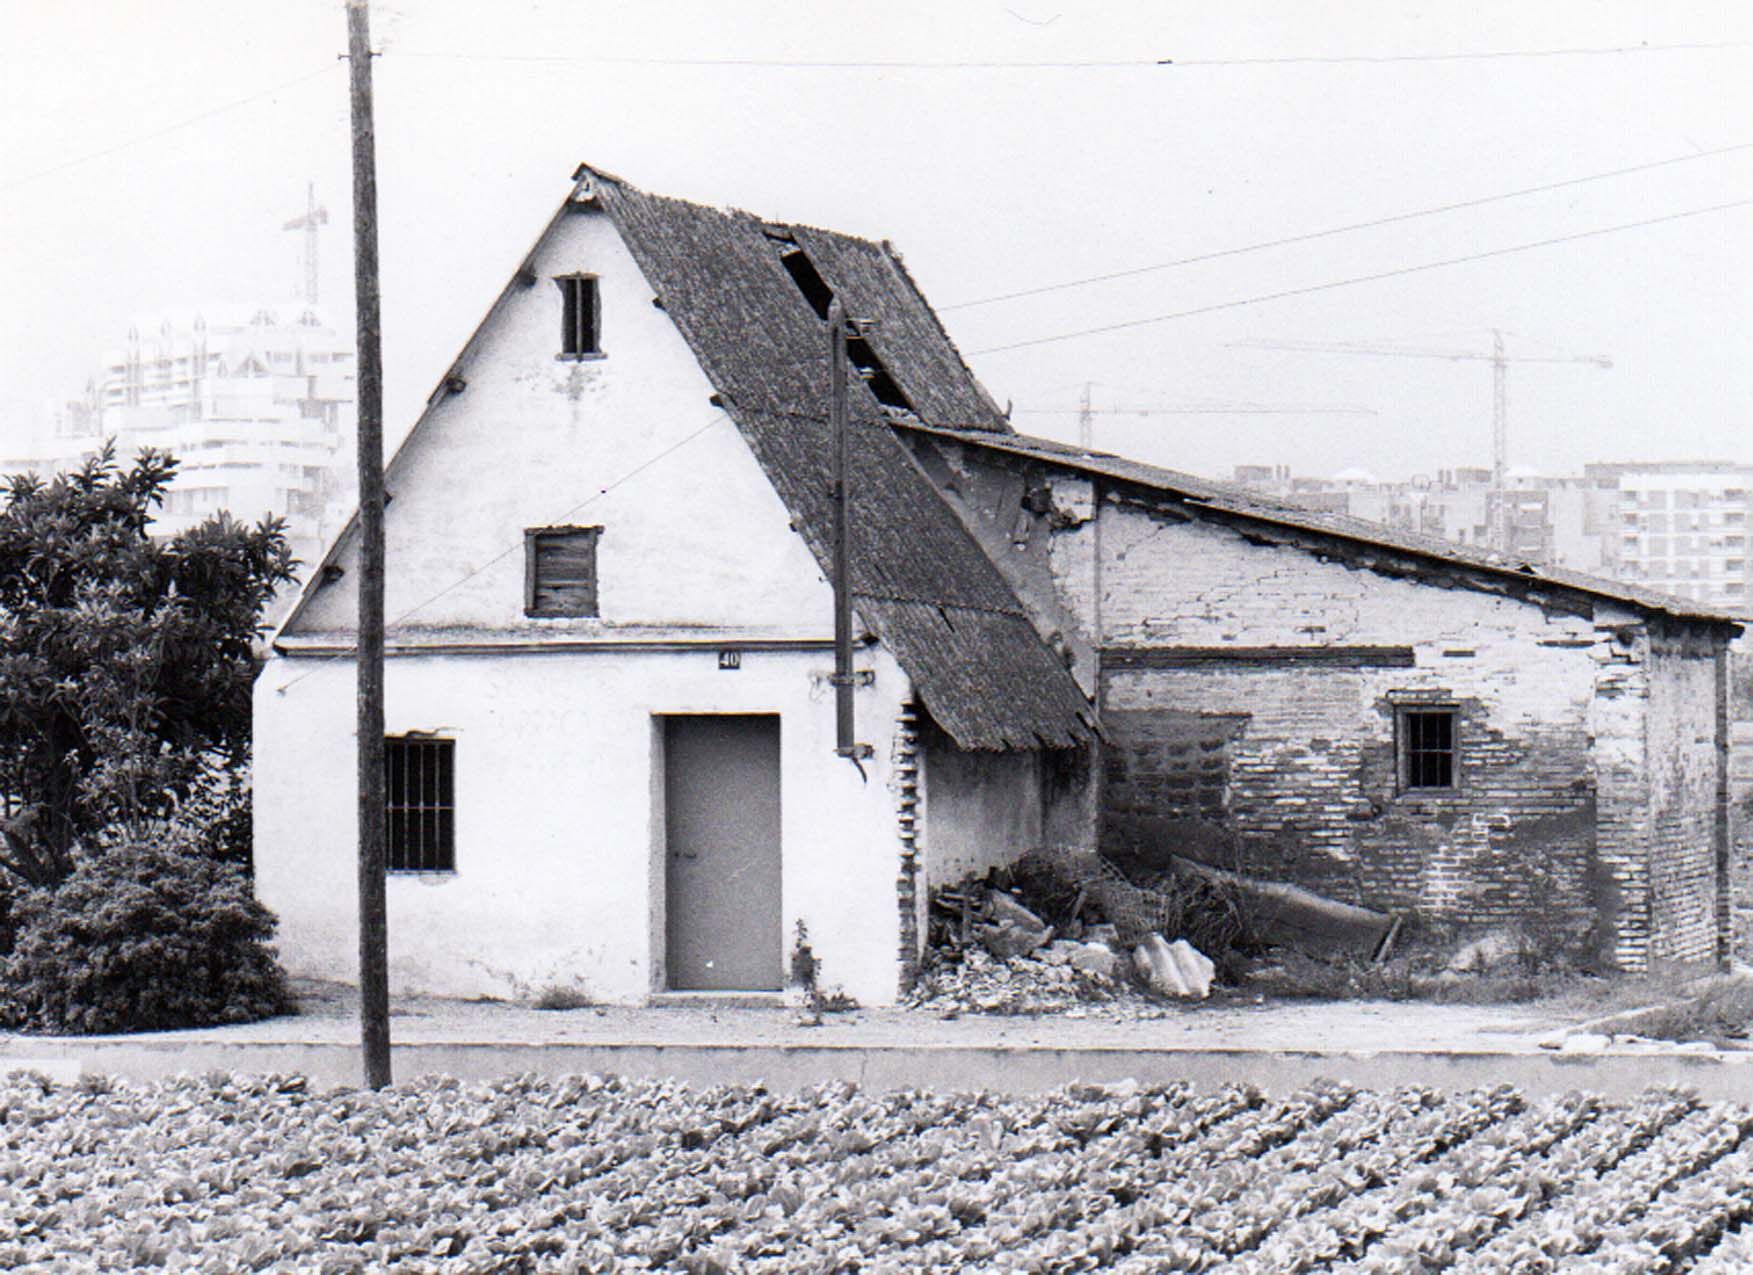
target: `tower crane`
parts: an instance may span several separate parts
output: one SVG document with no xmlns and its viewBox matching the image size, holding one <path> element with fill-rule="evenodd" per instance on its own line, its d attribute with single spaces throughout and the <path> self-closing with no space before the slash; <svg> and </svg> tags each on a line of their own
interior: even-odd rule
<svg viewBox="0 0 1753 1275">
<path fill-rule="evenodd" d="M 1231 346 L 1381 357 L 1401 357 L 1490 362 L 1493 370 L 1492 488 L 1496 495 L 1496 510 L 1493 517 L 1493 545 L 1501 551 L 1507 547 L 1503 492 L 1506 485 L 1508 442 L 1508 368 L 1511 363 L 1587 363 L 1606 370 L 1614 366 L 1611 357 L 1603 355 L 1508 355 L 1502 329 L 1493 329 L 1492 350 L 1439 350 L 1370 345 L 1361 343 L 1264 340 L 1233 342 Z"/>
<path fill-rule="evenodd" d="M 307 183 L 307 208 L 303 215 L 285 222 L 283 230 L 302 230 L 304 235 L 303 265 L 304 269 L 304 298 L 307 304 L 313 306 L 318 303 L 318 239 L 319 227 L 327 223 L 328 215 L 326 209 L 317 205 L 314 193 L 314 182 Z"/>
</svg>

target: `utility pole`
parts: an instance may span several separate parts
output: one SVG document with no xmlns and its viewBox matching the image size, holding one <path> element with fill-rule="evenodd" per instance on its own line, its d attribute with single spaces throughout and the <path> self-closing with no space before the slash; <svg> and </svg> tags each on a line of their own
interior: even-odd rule
<svg viewBox="0 0 1753 1275">
<path fill-rule="evenodd" d="M 375 1090 L 391 1084 L 387 953 L 385 776 L 384 751 L 384 504 L 382 462 L 382 369 L 371 54 L 369 36 L 368 0 L 346 0 L 349 52 L 358 373 L 358 417 L 357 450 L 360 547 L 357 638 L 358 892 L 362 1053 L 365 1083 Z"/>
<path fill-rule="evenodd" d="M 863 777 L 862 759 L 873 754 L 871 747 L 856 742 L 854 700 L 858 678 L 853 669 L 852 634 L 852 589 L 850 576 L 849 449 L 847 322 L 840 300 L 832 300 L 827 318 L 830 344 L 829 418 L 832 435 L 833 565 L 835 670 L 831 678 L 836 700 L 836 754 L 850 759 Z"/>
</svg>

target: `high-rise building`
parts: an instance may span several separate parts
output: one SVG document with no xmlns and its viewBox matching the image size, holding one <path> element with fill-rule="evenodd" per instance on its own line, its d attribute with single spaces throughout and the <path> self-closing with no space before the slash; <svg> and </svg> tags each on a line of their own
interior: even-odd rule
<svg viewBox="0 0 1753 1275">
<path fill-rule="evenodd" d="M 294 554 L 307 563 L 315 560 L 351 504 L 350 450 L 356 424 L 356 371 L 352 341 L 338 332 L 314 305 L 291 303 L 268 307 L 217 307 L 136 317 L 123 347 L 106 354 L 102 370 L 91 386 L 88 410 L 70 414 L 55 448 L 60 465 L 113 439 L 124 460 L 145 446 L 171 452 L 179 469 L 153 530 L 173 535 L 223 510 L 245 523 L 272 516 L 284 519 Z"/>
<path fill-rule="evenodd" d="M 1722 462 L 1648 462 L 1589 466 L 1587 471 L 1614 478 L 1620 495 L 1617 525 L 1608 541 L 1618 578 L 1740 613 L 1748 609 L 1747 526 L 1753 507 L 1753 466 Z"/>
</svg>

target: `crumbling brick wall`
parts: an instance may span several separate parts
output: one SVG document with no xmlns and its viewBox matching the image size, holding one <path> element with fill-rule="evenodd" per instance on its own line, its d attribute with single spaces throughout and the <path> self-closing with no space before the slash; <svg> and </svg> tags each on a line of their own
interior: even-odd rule
<svg viewBox="0 0 1753 1275">
<path fill-rule="evenodd" d="M 1595 859 L 1595 788 L 1587 723 L 1602 636 L 1587 617 L 1320 559 L 1296 546 L 1253 543 L 1229 528 L 1162 518 L 1147 509 L 1111 504 L 1102 511 L 1103 713 L 1174 712 L 1226 727 L 1227 783 L 1222 802 L 1196 812 L 1177 800 L 1163 803 L 1163 814 L 1217 814 L 1239 838 L 1244 870 L 1296 881 L 1340 899 L 1475 926 L 1534 920 L 1572 944 L 1592 942 L 1602 868 Z M 1455 713 L 1457 775 L 1450 790 L 1412 791 L 1402 785 L 1396 740 L 1397 714 L 1423 705 Z M 1148 747 L 1106 772 L 1159 764 Z M 1160 667 L 1127 667 L 1132 652 L 1162 652 Z M 1323 661 L 1301 662 L 1311 647 Z"/>
<path fill-rule="evenodd" d="M 1652 962 L 1700 962 L 1716 956 L 1716 866 L 1718 751 L 1716 740 L 1717 672 L 1712 651 L 1677 628 L 1656 630 L 1650 641 L 1647 722 L 1650 799 L 1650 958 Z"/>
<path fill-rule="evenodd" d="M 1717 807 L 1705 786 L 1714 734 L 1706 688 L 1708 640 L 1693 628 L 1685 651 L 1647 613 L 1617 602 L 1308 533 L 1265 526 L 1123 484 L 1033 468 L 993 482 L 981 472 L 1012 463 L 948 445 L 932 458 L 971 527 L 983 528 L 1017 589 L 1066 630 L 1067 651 L 1092 657 L 1107 736 L 1101 768 L 1103 831 L 1140 816 L 1204 820 L 1225 833 L 1200 842 L 1223 847 L 1238 867 L 1368 906 L 1403 909 L 1472 928 L 1516 924 L 1545 944 L 1634 970 L 1654 960 L 1708 958 L 1716 930 L 1716 853 L 1707 829 Z M 1452 791 L 1411 790 L 1403 781 L 1396 724 L 1422 705 L 1455 714 L 1457 776 Z"/>
<path fill-rule="evenodd" d="M 1741 960 L 1753 960 L 1753 636 L 1744 635 L 1731 645 L 1727 667 L 1730 744 L 1728 781 L 1730 907 L 1729 928 L 1731 954 Z"/>
</svg>

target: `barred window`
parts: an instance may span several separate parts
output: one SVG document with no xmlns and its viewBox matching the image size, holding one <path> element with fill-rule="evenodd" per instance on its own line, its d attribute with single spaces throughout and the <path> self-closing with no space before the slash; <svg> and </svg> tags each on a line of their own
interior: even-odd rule
<svg viewBox="0 0 1753 1275">
<path fill-rule="evenodd" d="M 1397 716 L 1400 785 L 1403 790 L 1453 789 L 1457 784 L 1456 713 L 1450 709 L 1401 709 Z"/>
<path fill-rule="evenodd" d="M 455 870 L 454 839 L 454 741 L 446 739 L 395 737 L 385 739 L 386 865 L 389 872 L 450 872 Z"/>
<path fill-rule="evenodd" d="M 563 297 L 561 358 L 582 358 L 600 355 L 600 298 L 597 278 L 589 275 L 568 275 L 555 279 Z"/>
</svg>

